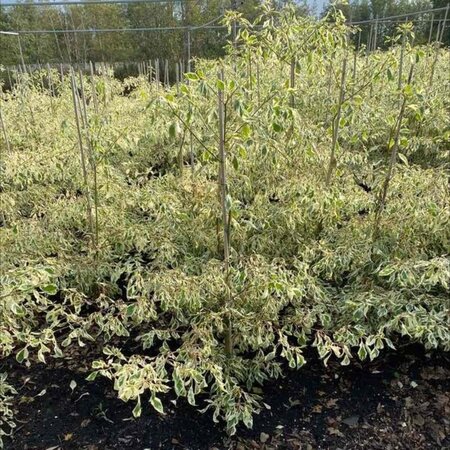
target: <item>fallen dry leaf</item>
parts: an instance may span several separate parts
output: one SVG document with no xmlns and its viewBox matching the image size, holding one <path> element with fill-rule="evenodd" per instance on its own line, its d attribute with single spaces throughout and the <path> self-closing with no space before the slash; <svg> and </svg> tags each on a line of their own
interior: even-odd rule
<svg viewBox="0 0 450 450">
<path fill-rule="evenodd" d="M 328 434 L 332 435 L 336 435 L 342 437 L 344 437 L 344 435 L 338 428 L 328 427 L 327 430 Z"/>
<path fill-rule="evenodd" d="M 318 404 L 316 405 L 312 408 L 312 412 L 315 413 L 321 413 L 323 408 L 322 405 Z"/>
<path fill-rule="evenodd" d="M 73 437 L 73 433 L 68 433 L 64 435 L 64 441 L 70 441 Z"/>
</svg>

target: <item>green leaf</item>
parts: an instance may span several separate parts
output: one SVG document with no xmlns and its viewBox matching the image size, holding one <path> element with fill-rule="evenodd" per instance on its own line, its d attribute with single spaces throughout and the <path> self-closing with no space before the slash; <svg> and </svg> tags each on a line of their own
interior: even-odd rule
<svg viewBox="0 0 450 450">
<path fill-rule="evenodd" d="M 364 360 L 367 356 L 367 351 L 364 345 L 365 344 L 361 344 L 358 353 L 358 357 L 362 360 Z"/>
<path fill-rule="evenodd" d="M 363 98 L 359 95 L 355 95 L 353 99 L 353 102 L 355 106 L 361 106 L 363 103 Z"/>
<path fill-rule="evenodd" d="M 132 412 L 133 416 L 137 418 L 138 417 L 140 417 L 142 411 L 141 408 L 141 403 L 140 396 L 139 396 L 136 404 Z"/>
<path fill-rule="evenodd" d="M 190 72 L 185 74 L 185 77 L 190 80 L 198 80 L 199 78 L 197 74 L 192 72 Z"/>
<path fill-rule="evenodd" d="M 171 123 L 169 127 L 169 135 L 171 138 L 175 138 L 177 133 L 176 123 Z"/>
<path fill-rule="evenodd" d="M 234 169 L 237 170 L 238 170 L 239 166 L 239 164 L 238 160 L 235 155 L 232 160 L 232 164 Z"/>
<path fill-rule="evenodd" d="M 132 305 L 128 305 L 126 312 L 126 315 L 129 316 L 133 315 L 134 312 L 136 308 L 136 305 L 134 304 L 130 304 Z"/>
<path fill-rule="evenodd" d="M 390 68 L 388 68 L 387 71 L 387 76 L 389 81 L 392 81 L 394 78 L 394 76 Z"/>
<path fill-rule="evenodd" d="M 237 148 L 240 157 L 242 158 L 246 158 L 247 156 L 247 151 L 245 147 L 241 145 L 242 146 L 238 146 L 238 150 Z"/>
<path fill-rule="evenodd" d="M 196 406 L 194 393 L 192 387 L 190 387 L 188 391 L 188 395 L 187 397 L 189 405 Z"/>
<path fill-rule="evenodd" d="M 87 381 L 93 381 L 97 378 L 98 372 L 93 372 L 89 374 L 86 378 Z"/>
<path fill-rule="evenodd" d="M 413 90 L 412 86 L 410 84 L 406 84 L 403 90 L 403 92 L 406 97 L 410 97 L 412 96 L 414 91 Z"/>
<path fill-rule="evenodd" d="M 219 79 L 218 78 L 216 82 L 216 86 L 220 91 L 224 91 L 225 89 L 225 85 L 223 81 Z"/>
<path fill-rule="evenodd" d="M 243 140 L 247 140 L 250 136 L 252 131 L 250 125 L 247 123 L 242 126 L 240 135 Z"/>
<path fill-rule="evenodd" d="M 401 163 L 405 164 L 407 167 L 409 164 L 407 157 L 404 154 L 400 153 L 398 153 L 398 155 L 399 159 L 403 162 Z"/>
<path fill-rule="evenodd" d="M 40 349 L 38 352 L 38 360 L 44 364 L 46 364 L 45 356 L 42 350 Z"/>
<path fill-rule="evenodd" d="M 225 199 L 226 207 L 227 211 L 230 211 L 232 208 L 233 202 L 232 198 L 230 194 L 227 194 Z"/>
<path fill-rule="evenodd" d="M 54 284 L 49 284 L 42 286 L 42 288 L 41 289 L 46 293 L 50 295 L 54 295 L 56 294 L 58 290 L 56 285 Z"/>
<path fill-rule="evenodd" d="M 29 354 L 27 347 L 24 347 L 23 349 L 18 352 L 16 356 L 16 360 L 20 363 L 21 363 L 28 358 Z"/>
<path fill-rule="evenodd" d="M 424 51 L 419 49 L 419 50 L 416 51 L 416 56 L 415 60 L 417 64 L 420 60 L 425 54 L 425 52 Z"/>
<path fill-rule="evenodd" d="M 164 414 L 164 411 L 162 403 L 160 399 L 153 394 L 152 395 L 150 398 L 150 402 L 154 409 L 161 414 Z"/>
<path fill-rule="evenodd" d="M 272 128 L 274 132 L 278 132 L 277 133 L 282 131 L 283 129 L 283 127 L 279 124 L 275 122 L 272 123 Z"/>
<path fill-rule="evenodd" d="M 174 372 L 173 376 L 175 393 L 176 393 L 177 396 L 181 396 L 186 395 L 186 392 L 184 384 L 182 379 Z"/>
</svg>

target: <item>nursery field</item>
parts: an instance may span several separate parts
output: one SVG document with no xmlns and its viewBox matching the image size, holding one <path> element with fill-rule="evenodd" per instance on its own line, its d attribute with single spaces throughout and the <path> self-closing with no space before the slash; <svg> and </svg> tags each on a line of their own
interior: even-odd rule
<svg viewBox="0 0 450 450">
<path fill-rule="evenodd" d="M 305 385 L 305 392 L 316 392 L 321 379 L 350 378 L 360 387 L 352 393 L 351 381 L 343 391 L 372 398 L 362 376 L 383 388 L 375 374 L 389 371 L 395 391 L 403 377 L 417 386 L 399 347 L 414 345 L 414 354 L 421 354 L 423 380 L 435 380 L 440 404 L 419 387 L 418 402 L 430 401 L 440 421 L 450 404 L 443 386 L 450 347 L 449 263 L 450 51 L 438 44 L 414 46 L 414 28 L 407 23 L 399 27 L 388 50 L 355 49 L 350 39 L 354 30 L 346 26 L 340 13 L 321 21 L 296 17 L 290 9 L 277 12 L 267 9 L 254 25 L 239 19 L 238 39 L 221 61 L 197 60 L 181 82 L 168 87 L 142 76 L 119 81 L 110 74 L 48 71 L 22 74 L 12 90 L 1 92 L 0 248 L 0 434 L 7 448 L 93 448 L 76 441 L 78 432 L 92 421 L 86 416 L 74 433 L 59 433 L 59 441 L 27 444 L 14 411 L 52 410 L 59 396 L 71 403 L 98 400 L 97 416 L 110 428 L 116 412 L 135 427 L 154 426 L 181 408 L 180 429 L 149 448 L 183 448 L 182 437 L 193 432 L 196 423 L 216 434 L 238 435 L 277 403 L 277 387 Z M 273 430 L 266 436 L 259 422 L 257 440 L 264 448 L 338 448 L 298 437 L 299 447 L 270 447 Z M 447 422 L 430 442 L 410 440 L 407 448 L 437 448 L 448 443 L 449 426 Z M 306 394 L 283 399 L 293 407 L 312 403 Z M 96 448 L 146 448 L 142 442 L 131 445 L 126 441 Z M 205 437 L 187 448 L 208 448 L 218 442 Z M 38 373 L 43 389 L 29 393 Z M 100 394 L 105 392 L 112 409 L 104 411 Z M 225 21 L 231 26 L 236 16 L 229 12 Z M 400 366 L 392 371 L 377 360 Z M 319 426 L 326 435 L 333 423 Z M 111 398 L 111 391 L 126 404 Z"/>
</svg>

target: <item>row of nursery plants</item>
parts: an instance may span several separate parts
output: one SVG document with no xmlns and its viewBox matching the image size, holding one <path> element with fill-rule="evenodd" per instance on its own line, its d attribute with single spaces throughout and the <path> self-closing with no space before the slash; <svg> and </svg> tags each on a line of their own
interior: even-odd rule
<svg viewBox="0 0 450 450">
<path fill-rule="evenodd" d="M 0 235 L 1 239 L 0 352 L 3 359 L 13 355 L 21 364 L 45 363 L 87 346 L 94 357 L 87 378 L 109 377 L 121 399 L 133 401 L 133 415 L 140 416 L 144 398 L 163 415 L 165 394 L 171 390 L 222 423 L 231 434 L 241 422 L 249 428 L 262 400 L 257 387 L 305 364 L 304 348 L 313 346 L 326 364 L 331 357 L 346 365 L 354 359 L 374 359 L 387 347 L 395 348 L 400 338 L 449 351 L 449 204 L 448 199 L 450 82 L 446 71 L 450 52 L 437 44 L 413 48 L 414 30 L 410 24 L 401 25 L 388 51 L 356 51 L 349 43 L 352 32 L 337 10 L 320 21 L 296 16 L 292 10 L 274 11 L 267 7 L 254 24 L 233 13 L 226 15 L 225 24 L 240 23 L 238 36 L 221 61 L 195 60 L 195 71 L 185 74 L 184 81 L 168 88 L 139 77 L 120 82 L 108 75 L 48 72 L 24 76 L 12 91 L 2 93 L 1 112 Z M 13 425 L 9 406 L 15 380 L 0 379 L 0 424 L 6 434 Z"/>
</svg>

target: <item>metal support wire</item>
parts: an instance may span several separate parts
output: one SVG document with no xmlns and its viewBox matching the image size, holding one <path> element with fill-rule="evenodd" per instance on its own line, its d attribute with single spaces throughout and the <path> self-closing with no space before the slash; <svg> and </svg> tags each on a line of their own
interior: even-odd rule
<svg viewBox="0 0 450 450">
<path fill-rule="evenodd" d="M 223 17 L 223 14 L 210 21 L 200 26 L 191 26 L 151 27 L 130 28 L 82 29 L 36 30 L 15 30 L 21 34 L 38 34 L 91 33 L 127 32 L 136 32 L 143 31 L 147 32 L 174 31 L 193 31 L 197 29 L 211 29 L 222 30 L 228 28 L 220 25 L 211 25 Z M 382 18 L 378 18 L 361 21 L 348 22 L 349 26 L 378 23 L 377 24 L 394 22 L 394 19 L 408 18 L 414 16 L 430 13 L 434 13 L 444 11 L 448 11 L 448 6 L 444 7 L 431 9 L 410 13 Z M 105 0 L 105 2 L 115 1 L 117 3 L 131 3 L 145 1 L 157 1 L 155 0 Z M 42 5 L 45 3 L 34 3 L 31 5 Z M 64 3 L 65 5 L 74 3 L 75 2 Z M 56 5 L 59 3 L 55 2 L 50 5 Z M 96 0 L 88 2 L 91 4 Z M 87 4 L 87 2 L 81 2 L 79 3 Z M 262 27 L 253 27 L 256 29 Z M 99 1 L 98 3 L 104 3 Z"/>
<path fill-rule="evenodd" d="M 79 0 L 69 1 L 49 1 L 22 3 L 24 2 L 6 3 L 0 3 L 0 7 L 4 7 L 5 8 L 15 6 L 13 7 L 21 6 L 25 7 L 56 6 L 63 6 L 82 5 L 115 4 L 123 4 L 156 3 L 156 4 L 163 3 L 173 3 L 174 0 L 88 0 L 90 1 Z M 197 2 L 199 0 L 176 0 L 180 3 Z"/>
<path fill-rule="evenodd" d="M 349 23 L 352 25 L 356 25 L 372 23 L 377 22 L 379 23 L 388 21 L 392 21 L 393 19 L 397 19 L 408 18 L 412 16 L 415 16 L 429 13 L 433 13 L 441 11 L 446 11 L 448 7 L 448 6 L 444 7 L 443 7 L 414 12 L 407 13 L 399 15 L 390 16 L 379 19 L 375 18 L 376 19 L 371 19 L 360 21 L 356 21 Z"/>
<path fill-rule="evenodd" d="M 121 32 L 140 32 L 144 31 L 148 32 L 173 31 L 179 31 L 194 30 L 201 27 L 181 26 L 175 26 L 171 27 L 151 27 L 129 28 L 119 28 L 97 29 L 69 29 L 47 30 L 19 30 L 18 33 L 21 34 L 53 34 L 76 33 L 98 33 Z M 227 29 L 227 27 L 223 26 L 203 26 L 202 29 Z"/>
</svg>

